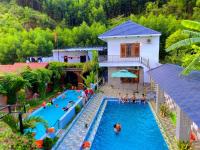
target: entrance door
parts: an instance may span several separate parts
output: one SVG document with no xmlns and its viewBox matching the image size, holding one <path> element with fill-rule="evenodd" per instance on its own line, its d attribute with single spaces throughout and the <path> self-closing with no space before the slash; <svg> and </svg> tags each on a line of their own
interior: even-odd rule
<svg viewBox="0 0 200 150">
<path fill-rule="evenodd" d="M 86 62 L 86 56 L 84 55 L 85 56 L 80 56 L 80 62 L 83 62 L 81 63 Z"/>
<path fill-rule="evenodd" d="M 68 56 L 64 56 L 64 62 L 68 62 Z"/>
</svg>

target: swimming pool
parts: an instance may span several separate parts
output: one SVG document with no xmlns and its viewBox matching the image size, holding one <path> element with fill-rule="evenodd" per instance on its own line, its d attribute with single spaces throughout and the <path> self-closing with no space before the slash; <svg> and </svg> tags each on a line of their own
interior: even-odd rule
<svg viewBox="0 0 200 150">
<path fill-rule="evenodd" d="M 37 110 L 30 115 L 31 116 L 38 116 L 42 118 L 48 122 L 49 127 L 54 127 L 57 131 L 58 127 L 58 120 L 69 111 L 70 111 L 70 108 L 67 112 L 62 109 L 63 107 L 67 106 L 68 102 L 71 101 L 77 102 L 80 98 L 78 97 L 81 96 L 81 92 L 83 91 L 70 90 L 68 90 L 66 91 L 54 99 L 53 100 L 53 105 L 49 106 L 46 106 L 45 110 L 43 107 L 42 107 Z M 36 140 L 40 139 L 45 135 L 46 131 L 46 130 L 42 124 L 38 123 L 35 129 L 32 131 L 36 133 L 35 138 Z M 58 107 L 55 106 L 58 105 Z"/>
<path fill-rule="evenodd" d="M 120 104 L 116 101 L 108 101 L 106 106 L 98 128 L 92 144 L 91 150 L 148 150 L 167 150 L 168 148 L 166 143 L 162 135 L 154 117 L 148 104 L 134 104 L 132 103 Z M 121 131 L 117 136 L 113 130 L 113 125 L 116 123 L 120 123 L 122 127 Z"/>
</svg>

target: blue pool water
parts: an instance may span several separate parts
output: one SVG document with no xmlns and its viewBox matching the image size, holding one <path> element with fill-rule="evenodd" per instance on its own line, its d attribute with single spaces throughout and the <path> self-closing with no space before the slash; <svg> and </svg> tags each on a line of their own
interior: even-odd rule
<svg viewBox="0 0 200 150">
<path fill-rule="evenodd" d="M 41 108 L 37 111 L 35 112 L 30 116 L 38 116 L 42 118 L 48 122 L 50 128 L 51 127 L 55 127 L 55 129 L 57 129 L 58 121 L 66 112 L 61 108 L 66 107 L 69 101 L 73 101 L 76 102 L 79 98 L 80 95 L 81 97 L 81 91 L 69 90 L 67 90 L 56 98 L 55 97 L 53 105 L 49 106 L 48 106 L 44 109 L 45 108 Z M 43 125 L 39 124 L 37 124 L 36 128 L 32 131 L 36 132 L 35 139 L 39 139 L 43 137 L 46 131 Z M 56 104 L 58 104 L 58 107 L 55 107 Z"/>
<path fill-rule="evenodd" d="M 103 115 L 99 126 L 92 145 L 92 150 L 167 150 L 168 148 L 163 138 L 159 128 L 148 104 L 119 104 L 118 102 L 114 102 L 108 101 L 105 111 Z M 122 128 L 121 132 L 117 135 L 113 132 L 113 125 L 116 123 L 121 123 Z"/>
</svg>

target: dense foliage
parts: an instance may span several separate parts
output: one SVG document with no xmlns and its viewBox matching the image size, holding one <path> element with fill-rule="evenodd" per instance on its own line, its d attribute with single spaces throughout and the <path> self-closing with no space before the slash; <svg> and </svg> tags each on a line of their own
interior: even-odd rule
<svg viewBox="0 0 200 150">
<path fill-rule="evenodd" d="M 173 40 L 172 45 L 170 44 L 165 46 L 168 46 L 166 50 L 168 51 L 177 50 L 175 51 L 180 51 L 182 55 L 182 61 L 186 68 L 184 69 L 182 73 L 183 75 L 187 75 L 193 70 L 200 70 L 200 45 L 199 47 L 200 41 L 200 22 L 192 21 L 188 20 L 184 20 L 183 19 L 182 24 L 187 30 L 186 29 L 181 32 L 178 31 L 176 32 L 168 38 L 168 42 L 169 44 L 171 40 Z M 179 55 L 177 52 L 177 56 Z M 173 39 L 175 38 L 176 40 Z M 176 43 L 173 43 L 174 42 Z M 185 53 L 182 53 L 183 52 Z"/>
<path fill-rule="evenodd" d="M 200 20 L 200 0 L 179 0 L 181 1 L 173 0 L 165 1 L 167 0 L 117 0 L 83 0 L 79 1 L 63 0 L 2 0 L 0 3 L 0 14 L 1 12 L 0 21 L 0 63 L 5 63 L 3 64 L 12 63 L 18 61 L 25 61 L 26 58 L 30 56 L 48 56 L 52 55 L 52 48 L 60 48 L 76 46 L 89 46 L 104 45 L 105 43 L 98 39 L 98 35 L 118 24 L 129 19 L 136 22 L 161 32 L 162 34 L 160 48 L 160 57 L 162 61 L 165 60 L 166 56 L 172 57 L 176 54 L 165 52 L 165 44 L 166 38 L 177 30 L 183 27 L 179 24 L 182 19 L 187 19 Z"/>
<path fill-rule="evenodd" d="M 26 79 L 24 79 L 20 76 L 13 74 L 6 74 L 6 75 L 1 77 L 0 82 L 0 86 L 1 86 L 3 90 L 1 91 L 2 93 L 0 94 L 5 94 L 8 98 L 8 104 L 15 104 L 17 100 L 17 92 L 21 90 L 20 89 L 24 88 L 30 85 L 29 84 Z"/>
<path fill-rule="evenodd" d="M 22 150 L 22 149 L 25 150 L 36 149 L 36 146 L 34 141 L 35 141 L 33 136 L 29 134 L 27 135 L 22 135 L 18 133 L 16 134 L 14 134 L 10 128 L 2 121 L 0 121 L 0 139 L 1 143 L 0 145 L 0 149 L 5 150 L 11 149 Z"/>
</svg>

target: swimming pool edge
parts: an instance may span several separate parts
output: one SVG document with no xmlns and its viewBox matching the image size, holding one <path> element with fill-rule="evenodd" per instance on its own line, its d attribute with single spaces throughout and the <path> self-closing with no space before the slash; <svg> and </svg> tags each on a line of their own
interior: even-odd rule
<svg viewBox="0 0 200 150">
<path fill-rule="evenodd" d="M 163 128 L 162 124 L 159 119 L 157 115 L 156 114 L 156 113 L 153 108 L 151 103 L 149 101 L 148 103 L 149 105 L 153 115 L 154 115 L 154 117 L 159 128 L 164 140 L 165 140 L 166 143 L 169 150 L 175 150 L 171 147 L 173 147 L 171 143 L 170 141 L 169 143 L 169 139 L 167 135 L 165 129 L 164 131 L 164 126 Z"/>
</svg>

